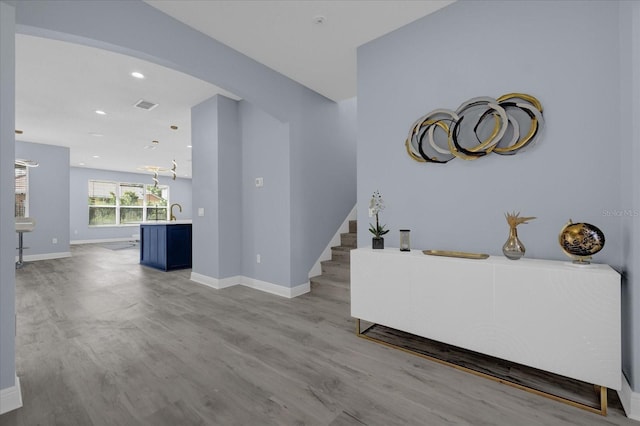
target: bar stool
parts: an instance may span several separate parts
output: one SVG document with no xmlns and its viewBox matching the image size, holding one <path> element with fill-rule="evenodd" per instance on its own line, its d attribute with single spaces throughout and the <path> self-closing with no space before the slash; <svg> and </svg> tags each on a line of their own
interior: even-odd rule
<svg viewBox="0 0 640 426">
<path fill-rule="evenodd" d="M 25 248 L 23 245 L 23 236 L 24 232 L 31 232 L 35 227 L 35 219 L 28 217 L 22 218 L 15 218 L 16 231 L 18 234 L 18 260 L 15 267 L 18 269 L 22 268 L 24 264 L 23 259 L 23 249 Z"/>
</svg>

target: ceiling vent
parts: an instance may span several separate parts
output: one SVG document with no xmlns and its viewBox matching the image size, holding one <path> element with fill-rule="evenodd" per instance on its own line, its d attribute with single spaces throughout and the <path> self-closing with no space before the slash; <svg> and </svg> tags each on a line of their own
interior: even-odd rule
<svg viewBox="0 0 640 426">
<path fill-rule="evenodd" d="M 142 99 L 141 99 L 135 103 L 134 107 L 146 110 L 151 110 L 158 106 L 158 104 Z"/>
</svg>

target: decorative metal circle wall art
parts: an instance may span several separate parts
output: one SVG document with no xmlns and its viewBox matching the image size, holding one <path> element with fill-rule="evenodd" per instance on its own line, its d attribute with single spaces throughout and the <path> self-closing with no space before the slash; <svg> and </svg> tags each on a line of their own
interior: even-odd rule
<svg viewBox="0 0 640 426">
<path fill-rule="evenodd" d="M 421 117 L 413 123 L 405 143 L 406 150 L 410 157 L 418 162 L 437 163 L 444 164 L 455 158 L 474 160 L 492 153 L 503 155 L 512 155 L 534 144 L 540 136 L 544 122 L 541 103 L 533 96 L 522 93 L 509 93 L 498 98 L 484 97 L 473 98 L 460 105 L 456 111 L 445 109 L 436 109 Z"/>
<path fill-rule="evenodd" d="M 568 223 L 563 227 L 559 235 L 559 243 L 563 252 L 568 256 L 573 259 L 573 263 L 580 264 L 589 264 L 592 256 L 600 251 L 604 247 L 605 241 L 604 233 L 597 227 L 588 223 L 573 223 L 571 218 Z"/>
</svg>

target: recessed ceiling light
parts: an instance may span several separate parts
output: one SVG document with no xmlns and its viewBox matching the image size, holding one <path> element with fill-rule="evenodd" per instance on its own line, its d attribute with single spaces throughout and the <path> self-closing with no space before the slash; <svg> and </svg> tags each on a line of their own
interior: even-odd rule
<svg viewBox="0 0 640 426">
<path fill-rule="evenodd" d="M 23 134 L 23 131 L 18 129 L 15 129 L 15 134 Z"/>
<path fill-rule="evenodd" d="M 170 128 L 173 130 L 177 130 L 178 128 L 179 127 L 175 125 L 171 125 Z"/>
<path fill-rule="evenodd" d="M 102 110 L 95 110 L 95 113 L 99 115 L 106 115 L 106 112 Z"/>
<path fill-rule="evenodd" d="M 159 144 L 159 141 L 157 140 L 152 140 L 152 143 L 155 144 Z"/>
<path fill-rule="evenodd" d="M 98 155 L 94 155 L 91 157 L 98 159 L 96 158 L 100 158 L 100 156 Z"/>
<path fill-rule="evenodd" d="M 79 164 L 80 166 L 84 166 L 86 164 L 84 162 L 80 162 Z"/>
<path fill-rule="evenodd" d="M 312 21 L 314 24 L 321 25 L 325 23 L 326 21 L 326 17 L 322 15 L 318 15 L 314 17 L 313 17 Z"/>
<path fill-rule="evenodd" d="M 138 72 L 132 72 L 131 75 L 132 76 L 135 78 L 140 79 L 144 79 L 145 77 L 142 73 Z"/>
<path fill-rule="evenodd" d="M 89 132 L 89 135 L 96 137 L 103 137 L 104 135 L 100 133 L 93 132 Z"/>
<path fill-rule="evenodd" d="M 192 148 L 192 145 L 187 145 L 187 148 Z"/>
</svg>

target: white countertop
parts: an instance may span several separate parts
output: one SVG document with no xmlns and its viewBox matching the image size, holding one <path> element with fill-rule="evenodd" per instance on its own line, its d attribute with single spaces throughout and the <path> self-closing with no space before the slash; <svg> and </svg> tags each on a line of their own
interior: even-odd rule
<svg viewBox="0 0 640 426">
<path fill-rule="evenodd" d="M 526 267 L 538 268 L 542 267 L 560 269 L 574 269 L 586 271 L 619 274 L 612 267 L 606 264 L 597 263 L 579 264 L 572 263 L 571 259 L 563 260 L 559 260 L 537 259 L 524 257 L 518 260 L 511 260 L 501 255 L 491 255 L 486 259 L 469 259 L 456 257 L 425 255 L 421 249 L 411 249 L 411 251 L 401 251 L 396 247 L 387 247 L 384 249 L 373 249 L 370 247 L 362 247 L 351 251 L 355 251 L 373 253 L 382 256 L 401 256 L 408 257 L 423 258 L 425 262 L 432 261 L 436 261 L 450 262 L 455 265 L 457 263 L 473 263 L 493 265 L 501 265 L 521 268 Z"/>
<path fill-rule="evenodd" d="M 192 219 L 181 219 L 183 220 L 165 221 L 167 220 L 150 221 L 142 222 L 141 225 L 169 225 L 188 224 L 192 224 Z"/>
</svg>

